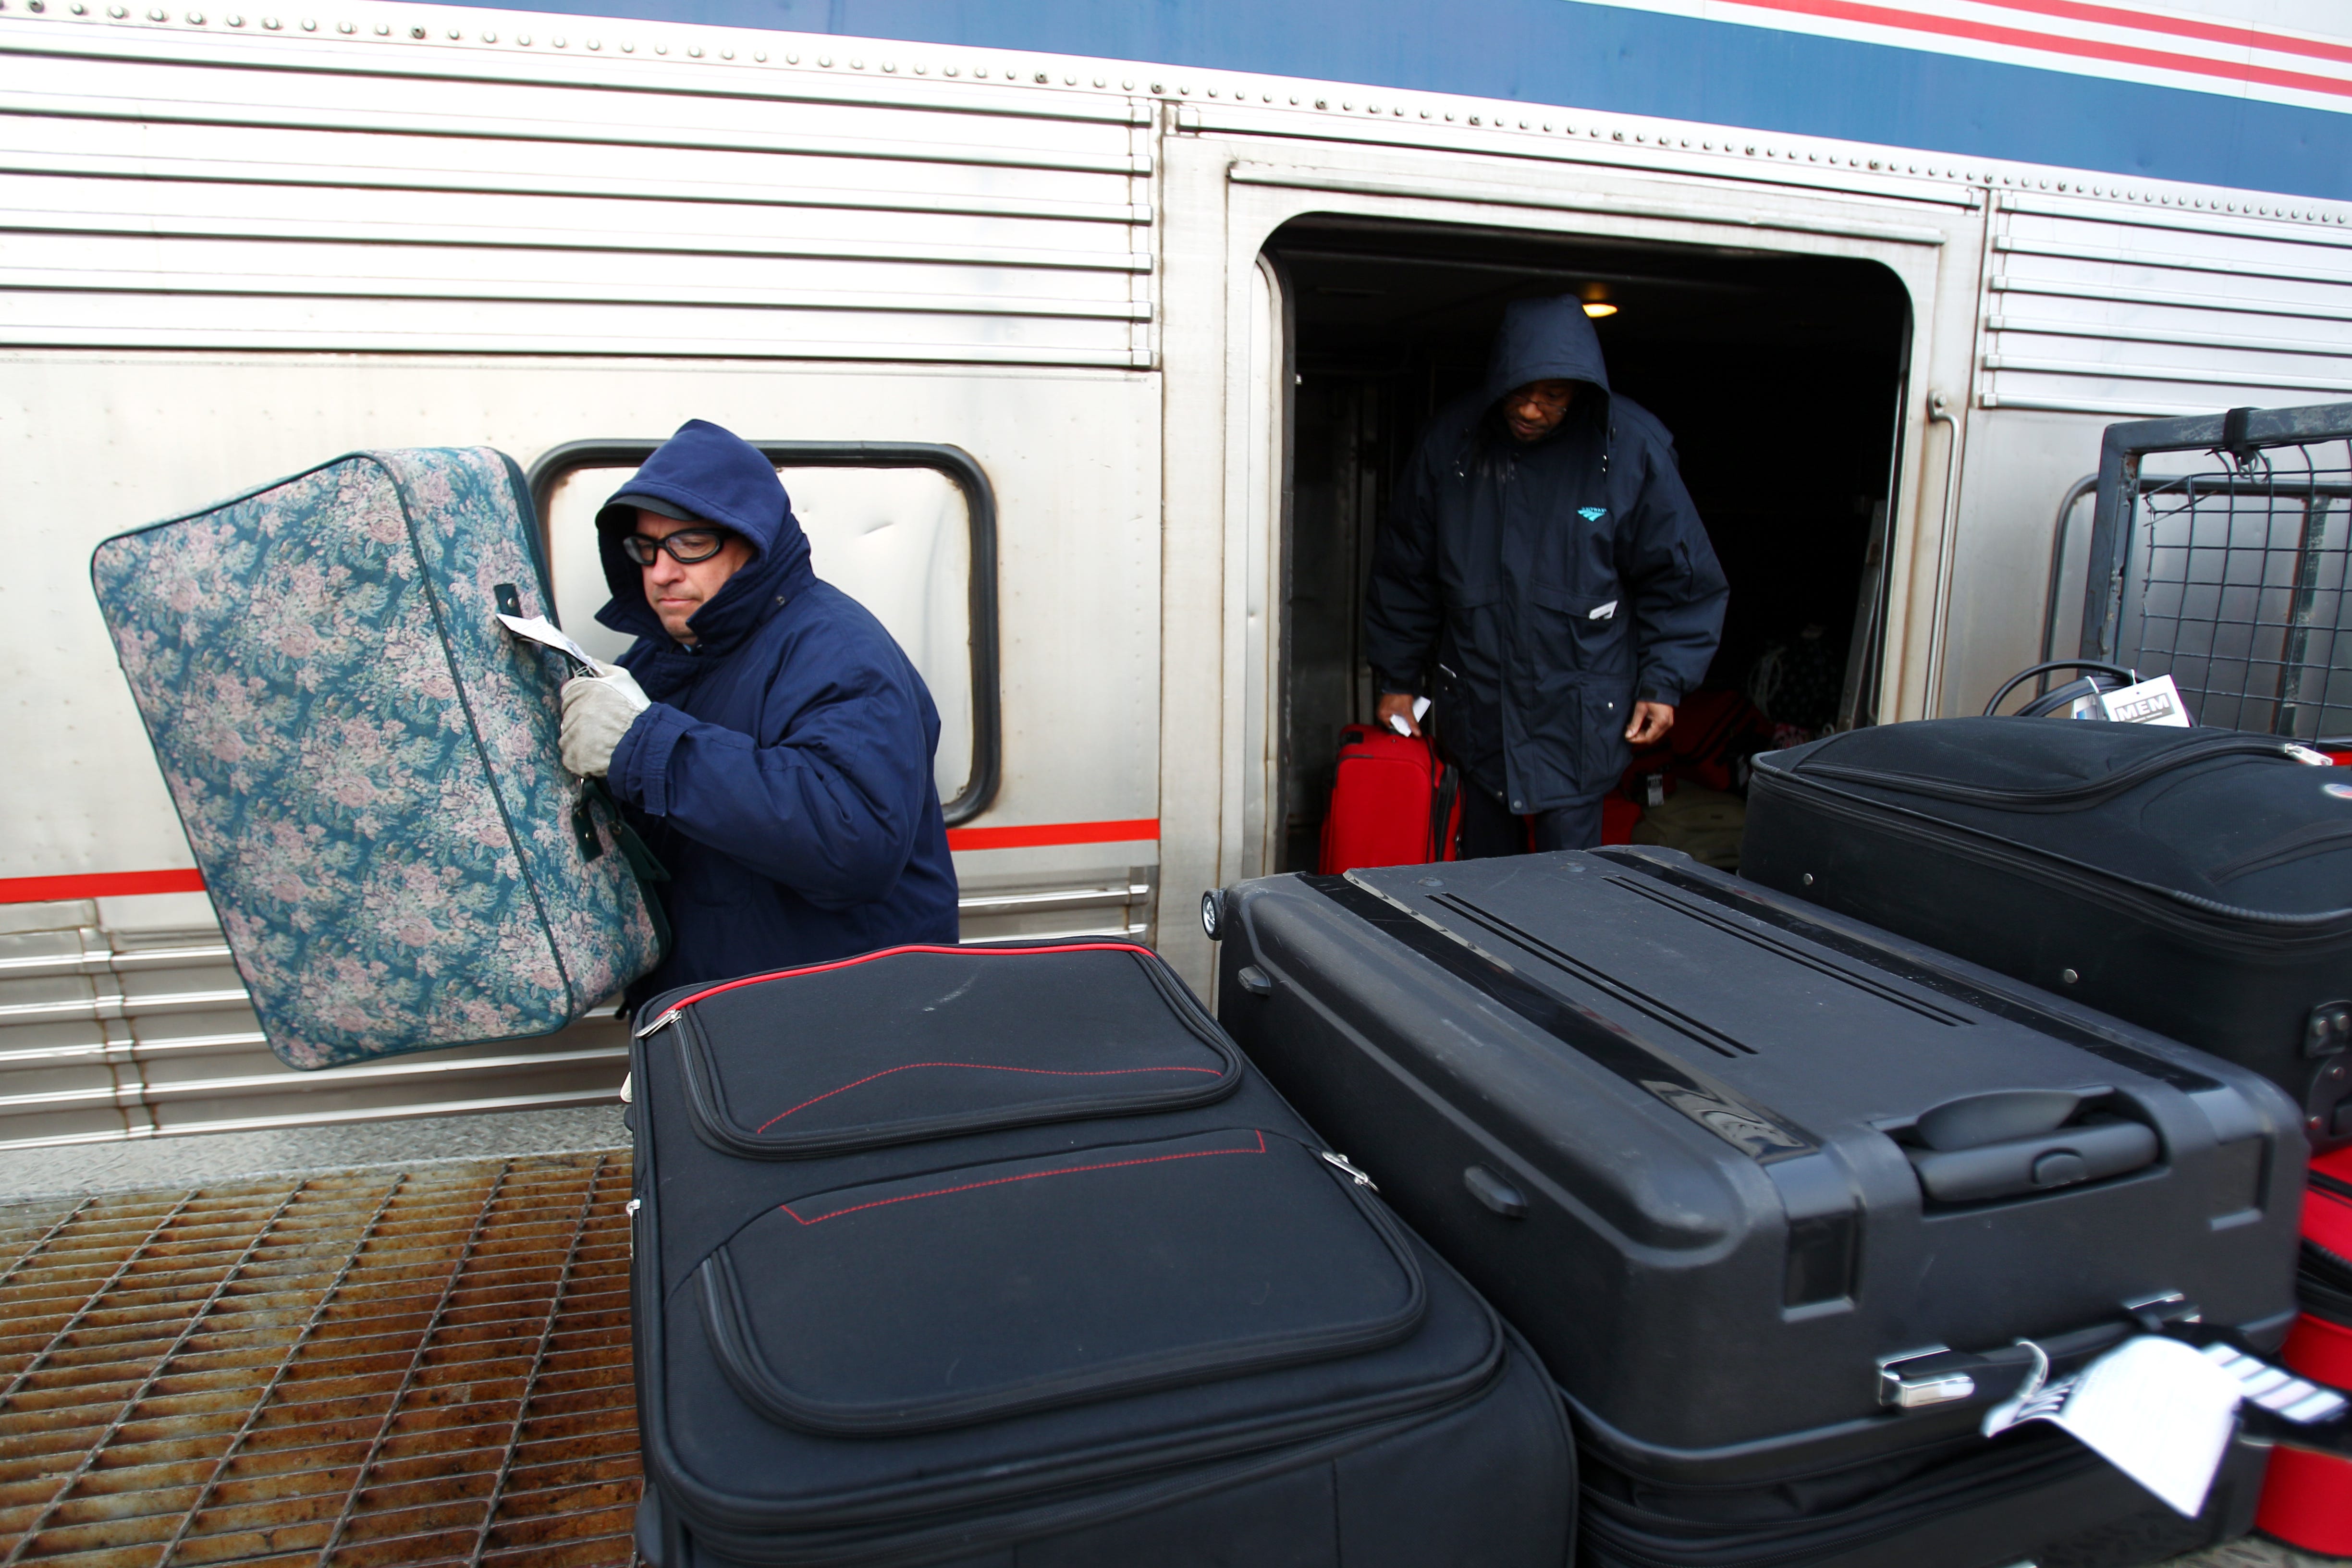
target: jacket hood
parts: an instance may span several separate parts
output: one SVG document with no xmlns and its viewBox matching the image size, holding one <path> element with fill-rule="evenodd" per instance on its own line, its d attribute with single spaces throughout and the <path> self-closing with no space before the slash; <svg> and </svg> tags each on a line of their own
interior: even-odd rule
<svg viewBox="0 0 2352 1568">
<path fill-rule="evenodd" d="M 693 617 L 692 629 L 704 651 L 722 654 L 814 580 L 809 544 L 772 463 L 751 445 L 715 424 L 697 419 L 681 426 L 603 507 L 597 516 L 600 557 L 612 599 L 595 616 L 607 627 L 641 637 L 667 637 L 659 619 L 644 597 L 642 571 L 621 552 L 620 539 L 634 528 L 636 498 L 647 498 L 673 510 L 730 529 L 749 542 L 753 555 Z"/>
<path fill-rule="evenodd" d="M 1512 390 L 1535 382 L 1556 379 L 1585 383 L 1606 394 L 1610 387 L 1599 339 L 1578 297 L 1564 295 L 1551 298 L 1514 301 L 1507 307 L 1492 347 L 1482 402 L 1489 407 Z"/>
</svg>

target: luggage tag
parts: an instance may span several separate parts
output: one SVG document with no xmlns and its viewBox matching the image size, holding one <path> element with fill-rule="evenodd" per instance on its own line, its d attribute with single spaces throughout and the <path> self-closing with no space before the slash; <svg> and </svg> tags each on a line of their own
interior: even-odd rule
<svg viewBox="0 0 2352 1568">
<path fill-rule="evenodd" d="M 1420 723 L 1426 716 L 1432 705 L 1432 700 L 1424 695 L 1415 699 L 1412 707 L 1412 720 L 1415 724 Z M 1388 721 L 1392 730 L 1398 734 L 1410 737 L 1412 731 L 1399 715 L 1391 714 Z"/>
<path fill-rule="evenodd" d="M 593 679 L 599 673 L 595 660 L 577 642 L 541 616 L 521 616 L 519 596 L 512 584 L 499 584 L 494 590 L 499 607 L 498 618 L 517 638 L 558 653 L 572 665 L 574 675 Z M 591 781 L 583 779 L 571 813 L 571 828 L 583 860 L 594 861 L 605 851 L 591 805 Z"/>
<path fill-rule="evenodd" d="M 2185 1337 L 2147 1334 L 2135 1336 L 2073 1376 L 2048 1383 L 2048 1355 L 2030 1342 L 2020 1341 L 2035 1357 L 2035 1367 L 2017 1394 L 1987 1412 L 1981 1428 L 1988 1438 L 2026 1421 L 2042 1420 L 2064 1429 L 2186 1518 L 2198 1515 L 2231 1439 L 2242 1429 L 2250 1441 L 2340 1453 L 2352 1438 L 2352 1401 L 2213 1338 L 2199 1347 Z"/>
<path fill-rule="evenodd" d="M 499 620 L 518 637 L 560 653 L 573 663 L 576 674 L 593 678 L 599 673 L 595 660 L 570 637 L 541 616 L 525 616 L 502 611 L 498 614 Z"/>
<path fill-rule="evenodd" d="M 2137 1335 L 2071 1377 L 2046 1384 L 2049 1359 L 2040 1348 L 2025 1341 L 2037 1363 L 2018 1394 L 1987 1411 L 1981 1429 L 1988 1438 L 2029 1421 L 2045 1421 L 2065 1430 L 2185 1517 L 2197 1516 L 2231 1438 L 2242 1387 L 2236 1378 L 2197 1350 L 2174 1339 Z"/>
<path fill-rule="evenodd" d="M 2172 727 L 2194 727 L 2173 678 L 2166 675 L 2116 689 L 2098 692 L 2077 700 L 2071 710 L 2071 717 Z"/>
</svg>

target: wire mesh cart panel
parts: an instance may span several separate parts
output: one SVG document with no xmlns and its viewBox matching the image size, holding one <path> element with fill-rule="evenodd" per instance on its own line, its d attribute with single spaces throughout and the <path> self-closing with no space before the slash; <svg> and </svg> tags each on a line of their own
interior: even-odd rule
<svg viewBox="0 0 2352 1568">
<path fill-rule="evenodd" d="M 2130 667 L 2145 678 L 2170 674 L 2198 723 L 2310 740 L 2352 738 L 2352 601 L 2347 601 L 2347 562 L 2352 562 L 2352 403 L 2111 425 L 2103 447 L 2084 605 L 2082 657 Z M 2146 474 L 2142 464 L 2165 454 L 2189 455 L 2179 473 Z"/>
</svg>

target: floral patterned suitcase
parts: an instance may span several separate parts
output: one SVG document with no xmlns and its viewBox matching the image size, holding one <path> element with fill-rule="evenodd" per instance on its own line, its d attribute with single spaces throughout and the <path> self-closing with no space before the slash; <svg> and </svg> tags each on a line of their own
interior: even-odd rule
<svg viewBox="0 0 2352 1568">
<path fill-rule="evenodd" d="M 316 1068 L 418 1049 L 548 1033 L 566 1026 L 653 967 L 661 955 L 660 916 L 640 878 L 656 874 L 606 800 L 588 798 L 558 761 L 560 656 L 517 641 L 495 616 L 547 614 L 546 574 L 528 491 L 513 461 L 488 448 L 357 452 L 204 510 L 108 539 L 93 552 L 92 584 L 234 956 L 274 1052 L 293 1068 Z"/>
</svg>

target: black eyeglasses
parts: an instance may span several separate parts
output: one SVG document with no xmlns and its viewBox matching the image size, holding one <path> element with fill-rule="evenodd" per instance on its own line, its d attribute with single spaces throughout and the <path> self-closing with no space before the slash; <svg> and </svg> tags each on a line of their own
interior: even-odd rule
<svg viewBox="0 0 2352 1568">
<path fill-rule="evenodd" d="M 620 538 L 620 547 L 631 561 L 642 567 L 653 565 L 660 552 L 666 551 L 680 564 L 697 563 L 713 558 L 726 544 L 726 533 L 722 530 L 708 528 L 681 529 L 659 538 L 637 532 Z"/>
</svg>

